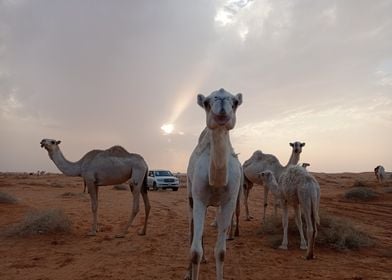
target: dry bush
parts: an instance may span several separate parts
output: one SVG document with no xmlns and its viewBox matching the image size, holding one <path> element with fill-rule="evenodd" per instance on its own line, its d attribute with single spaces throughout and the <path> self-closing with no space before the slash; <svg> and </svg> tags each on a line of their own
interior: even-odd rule
<svg viewBox="0 0 392 280">
<path fill-rule="evenodd" d="M 316 240 L 316 246 L 323 246 L 332 248 L 340 251 L 347 250 L 354 250 L 374 245 L 374 240 L 366 234 L 358 230 L 348 221 L 323 212 L 320 215 L 320 224 L 318 227 L 318 234 Z M 271 217 L 264 223 L 260 231 L 261 234 L 267 235 L 267 239 L 272 247 L 278 247 L 281 243 L 283 236 L 283 230 L 280 217 Z M 299 247 L 300 239 L 298 230 L 294 220 L 290 218 L 288 230 L 289 243 L 293 247 Z M 306 224 L 303 222 L 305 238 L 306 236 Z"/>
<path fill-rule="evenodd" d="M 121 184 L 119 185 L 114 185 L 113 188 L 115 190 L 128 190 L 129 192 L 130 188 L 129 185 L 125 184 Z"/>
<path fill-rule="evenodd" d="M 352 187 L 354 188 L 359 187 L 368 187 L 370 186 L 366 183 L 362 181 L 358 180 L 357 180 L 353 183 Z"/>
<path fill-rule="evenodd" d="M 346 199 L 360 201 L 368 201 L 374 199 L 378 197 L 378 195 L 375 191 L 370 188 L 366 187 L 354 187 L 346 192 L 344 196 Z"/>
<path fill-rule="evenodd" d="M 7 204 L 14 204 L 18 203 L 18 200 L 14 197 L 6 193 L 2 192 L 0 192 L 0 203 Z"/>
<path fill-rule="evenodd" d="M 6 232 L 6 236 L 28 236 L 41 234 L 60 233 L 65 233 L 70 232 L 71 227 L 71 223 L 69 219 L 61 209 L 46 209 L 48 210 L 43 210 L 28 212 L 20 223 L 13 226 Z"/>
</svg>

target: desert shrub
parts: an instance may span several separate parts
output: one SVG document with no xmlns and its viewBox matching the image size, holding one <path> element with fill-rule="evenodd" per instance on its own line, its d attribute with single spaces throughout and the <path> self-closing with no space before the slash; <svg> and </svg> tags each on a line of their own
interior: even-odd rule
<svg viewBox="0 0 392 280">
<path fill-rule="evenodd" d="M 347 250 L 354 250 L 371 246 L 375 243 L 372 238 L 366 234 L 358 230 L 348 221 L 323 212 L 320 215 L 320 224 L 318 227 L 318 234 L 316 240 L 316 246 L 323 246 L 332 248 L 340 251 Z M 273 247 L 278 247 L 281 243 L 283 236 L 283 230 L 280 217 L 271 218 L 271 216 L 263 225 L 259 233 L 267 235 L 267 242 Z M 289 244 L 299 247 L 299 243 L 300 239 L 298 230 L 294 220 L 290 220 L 288 230 Z M 306 225 L 303 218 L 304 233 L 306 239 Z"/>
<path fill-rule="evenodd" d="M 119 184 L 121 185 L 117 185 L 113 186 L 113 189 L 116 190 L 130 190 L 130 189 L 129 185 L 123 184 Z"/>
<path fill-rule="evenodd" d="M 326 213 L 322 213 L 322 217 L 319 218 L 321 223 L 319 228 L 318 243 L 324 245 L 340 250 L 353 250 L 371 246 L 374 244 L 374 240 L 367 234 L 362 232 L 355 228 L 351 222 L 345 219 L 336 217 Z"/>
<path fill-rule="evenodd" d="M 368 201 L 373 199 L 377 197 L 378 195 L 375 191 L 370 188 L 366 187 L 355 187 L 346 192 L 344 196 L 346 199 L 353 200 Z"/>
<path fill-rule="evenodd" d="M 357 180 L 353 183 L 352 187 L 354 188 L 359 187 L 368 187 L 368 186 L 365 182 L 358 180 Z"/>
<path fill-rule="evenodd" d="M 0 203 L 7 204 L 15 204 L 19 201 L 16 198 L 6 193 L 2 192 L 0 192 Z"/>
<path fill-rule="evenodd" d="M 65 214 L 62 209 L 49 209 L 45 210 L 35 211 L 28 212 L 24 218 L 20 223 L 13 226 L 7 231 L 6 235 L 11 236 L 28 236 L 41 234 L 60 233 L 65 233 L 70 231 L 71 226 L 71 222 Z"/>
</svg>

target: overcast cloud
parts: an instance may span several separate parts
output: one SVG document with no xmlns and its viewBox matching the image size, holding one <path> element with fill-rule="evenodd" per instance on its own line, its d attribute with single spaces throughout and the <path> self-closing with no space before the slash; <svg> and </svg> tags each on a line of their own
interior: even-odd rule
<svg viewBox="0 0 392 280">
<path fill-rule="evenodd" d="M 242 162 L 257 149 L 274 154 L 285 164 L 290 154 L 289 142 L 298 140 L 306 142 L 301 161 L 310 162 L 312 171 L 336 172 L 349 171 L 369 171 L 379 164 L 392 171 L 392 153 L 389 148 L 392 134 L 392 1 L 264 1 L 260 0 L 200 1 L 154 1 L 0 0 L 0 171 L 58 171 L 38 144 L 43 137 L 62 140 L 61 148 L 69 160 L 77 160 L 86 152 L 95 148 L 104 149 L 118 143 L 130 151 L 142 154 L 151 168 L 168 168 L 174 171 L 185 171 L 189 156 L 205 123 L 204 111 L 195 103 L 197 93 L 207 94 L 222 87 L 233 93 L 243 92 L 244 102 L 237 112 L 237 125 L 232 134 L 232 142 Z M 174 123 L 174 132 L 166 135 L 160 128 L 165 123 Z"/>
</svg>

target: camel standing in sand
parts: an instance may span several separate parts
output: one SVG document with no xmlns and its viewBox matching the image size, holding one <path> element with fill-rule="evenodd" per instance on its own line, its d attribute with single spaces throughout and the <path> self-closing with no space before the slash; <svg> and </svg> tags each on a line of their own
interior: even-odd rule
<svg viewBox="0 0 392 280">
<path fill-rule="evenodd" d="M 288 226 L 288 204 L 292 204 L 295 211 L 295 220 L 300 234 L 301 242 L 300 248 L 305 250 L 307 248 L 306 259 L 314 259 L 314 251 L 315 239 L 317 235 L 317 224 L 319 224 L 319 215 L 318 215 L 320 199 L 320 188 L 316 179 L 301 166 L 290 166 L 282 173 L 279 179 L 279 185 L 271 171 L 268 170 L 260 173 L 260 176 L 264 181 L 266 185 L 281 204 L 283 209 L 282 222 L 284 230 L 282 245 L 279 248 L 287 250 L 288 240 L 287 234 Z M 303 232 L 301 214 L 301 208 L 306 222 L 308 245 L 306 242 Z"/>
<path fill-rule="evenodd" d="M 83 177 L 84 182 L 88 189 L 91 201 L 93 217 L 92 228 L 88 235 L 96 235 L 97 231 L 98 188 L 100 186 L 119 184 L 123 183 L 131 179 L 130 184 L 133 195 L 133 207 L 130 219 L 123 231 L 115 237 L 124 237 L 129 227 L 132 223 L 139 210 L 139 204 L 140 194 L 142 195 L 145 206 L 145 219 L 143 228 L 139 232 L 140 235 L 145 235 L 150 208 L 150 204 L 147 192 L 147 179 L 148 167 L 143 157 L 137 154 L 128 153 L 125 149 L 120 146 L 114 146 L 106 150 L 93 150 L 89 152 L 76 162 L 71 162 L 66 159 L 60 149 L 59 144 L 62 142 L 50 139 L 43 139 L 40 144 L 47 150 L 50 158 L 55 164 L 61 172 L 68 176 L 79 176 Z"/>
<path fill-rule="evenodd" d="M 384 183 L 386 179 L 386 175 L 384 167 L 380 165 L 378 165 L 374 170 L 376 178 L 377 178 L 377 180 L 380 184 Z"/>
<path fill-rule="evenodd" d="M 244 199 L 246 218 L 248 221 L 252 219 L 252 216 L 250 216 L 248 205 L 248 199 L 250 191 L 255 183 L 256 184 L 263 185 L 263 181 L 259 177 L 259 173 L 265 170 L 269 170 L 272 171 L 275 177 L 279 178 L 281 173 L 290 165 L 295 165 L 299 162 L 302 149 L 306 144 L 297 141 L 292 143 L 289 143 L 292 148 L 292 152 L 289 160 L 286 166 L 282 166 L 279 161 L 274 155 L 270 154 L 264 154 L 259 150 L 255 151 L 251 157 L 243 163 L 244 181 Z M 263 222 L 265 221 L 267 204 L 268 200 L 268 188 L 264 188 L 264 201 Z M 277 212 L 275 203 L 275 214 Z"/>
<path fill-rule="evenodd" d="M 235 125 L 237 108 L 242 102 L 242 94 L 233 95 L 223 89 L 213 92 L 207 97 L 199 94 L 197 98 L 198 104 L 206 111 L 206 122 L 207 126 L 200 135 L 199 141 L 190 158 L 187 173 L 187 190 L 189 202 L 190 236 L 191 244 L 189 269 L 184 279 L 198 280 L 199 268 L 203 255 L 202 239 L 206 212 L 208 206 L 218 207 L 217 216 L 217 225 L 218 235 L 214 253 L 216 262 L 216 279 L 223 279 L 223 267 L 226 250 L 226 236 L 230 229 L 233 214 L 236 207 L 241 185 L 242 172 L 241 165 L 233 149 L 230 141 L 229 132 Z"/>
</svg>

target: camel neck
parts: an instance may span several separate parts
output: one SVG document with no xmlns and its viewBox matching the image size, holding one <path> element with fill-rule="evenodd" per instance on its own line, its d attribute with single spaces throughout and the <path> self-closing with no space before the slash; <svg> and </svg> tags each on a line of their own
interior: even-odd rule
<svg viewBox="0 0 392 280">
<path fill-rule="evenodd" d="M 68 176 L 81 176 L 81 169 L 80 162 L 71 162 L 66 159 L 60 149 L 56 149 L 55 151 L 48 152 L 50 157 L 60 171 L 64 174 Z"/>
<path fill-rule="evenodd" d="M 293 151 L 287 164 L 286 165 L 287 168 L 289 165 L 294 165 L 298 164 L 298 163 L 300 159 L 300 154 L 298 153 L 296 153 Z"/>
<path fill-rule="evenodd" d="M 229 155 L 231 151 L 231 145 L 228 130 L 222 128 L 218 128 L 210 131 L 211 140 L 210 153 L 210 164 L 209 183 L 211 186 L 218 187 L 226 186 L 228 183 L 228 163 Z"/>
</svg>

